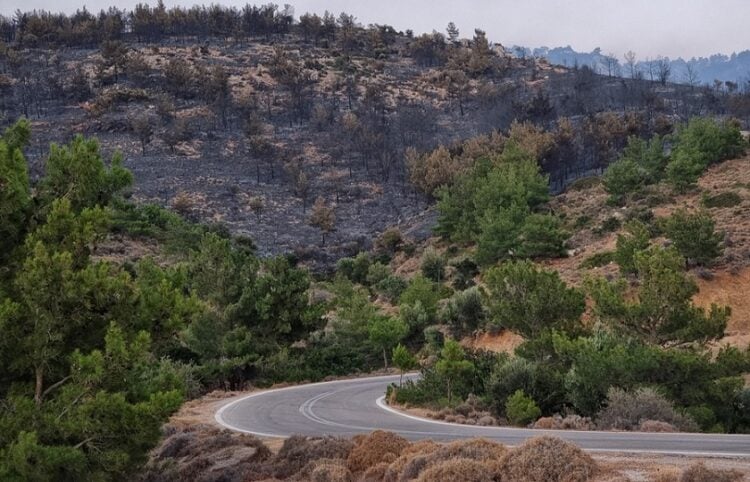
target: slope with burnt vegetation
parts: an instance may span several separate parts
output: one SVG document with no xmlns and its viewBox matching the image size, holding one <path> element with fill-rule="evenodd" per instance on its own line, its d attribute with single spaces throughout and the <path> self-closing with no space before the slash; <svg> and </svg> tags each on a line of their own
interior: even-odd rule
<svg viewBox="0 0 750 482">
<path fill-rule="evenodd" d="M 163 204 L 204 221 L 225 223 L 233 232 L 251 234 L 263 253 L 275 254 L 297 248 L 300 256 L 331 260 L 355 252 L 389 225 L 413 226 L 428 202 L 408 182 L 407 161 L 441 144 L 447 145 L 479 134 L 506 130 L 515 121 L 546 128 L 558 125 L 554 138 L 544 139 L 542 162 L 556 190 L 584 173 L 603 168 L 629 135 L 668 130 L 674 119 L 709 112 L 723 112 L 730 103 L 725 94 L 683 86 L 603 77 L 587 69 L 554 68 L 540 60 L 515 58 L 477 29 L 469 39 L 462 39 L 457 31 L 417 36 L 382 25 L 361 26 L 351 15 L 293 15 L 293 11 L 272 5 L 239 9 L 218 6 L 168 9 L 139 6 L 132 12 L 111 9 L 95 17 L 84 10 L 72 16 L 35 12 L 0 19 L 3 42 L 0 46 L 0 111 L 7 123 L 21 114 L 32 119 L 36 130 L 30 157 L 39 162 L 50 141 L 67 142 L 76 133 L 96 134 L 106 153 L 118 149 L 125 153 L 125 164 L 136 173 L 135 199 Z M 309 208 L 316 199 L 334 214 L 324 223 L 310 222 Z M 318 238 L 323 246 L 309 247 L 308 240 Z"/>
</svg>

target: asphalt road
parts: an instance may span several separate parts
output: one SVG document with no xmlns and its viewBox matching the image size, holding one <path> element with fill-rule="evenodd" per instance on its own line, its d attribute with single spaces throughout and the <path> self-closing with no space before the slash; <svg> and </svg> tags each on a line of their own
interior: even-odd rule
<svg viewBox="0 0 750 482">
<path fill-rule="evenodd" d="M 706 456 L 750 457 L 750 435 L 725 435 L 674 433 L 670 434 L 656 433 L 535 430 L 500 427 L 481 427 L 455 424 L 418 418 L 393 410 L 384 403 L 383 395 L 388 384 L 399 381 L 397 375 L 303 385 L 259 392 L 232 400 L 220 408 L 215 415 L 217 422 L 230 429 L 261 436 L 286 437 L 295 434 L 348 436 L 380 429 L 395 432 L 413 440 L 429 438 L 440 442 L 473 437 L 483 437 L 511 445 L 521 444 L 526 438 L 548 434 L 568 440 L 587 450 L 600 451 L 656 453 Z"/>
</svg>

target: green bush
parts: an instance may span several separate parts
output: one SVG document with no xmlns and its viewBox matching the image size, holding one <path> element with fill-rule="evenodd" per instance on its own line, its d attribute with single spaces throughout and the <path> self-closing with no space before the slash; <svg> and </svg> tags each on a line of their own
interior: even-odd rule
<svg viewBox="0 0 750 482">
<path fill-rule="evenodd" d="M 615 261 L 615 253 L 611 251 L 604 251 L 592 255 L 583 260 L 579 266 L 584 269 L 590 269 L 605 266 L 610 263 Z"/>
<path fill-rule="evenodd" d="M 508 419 L 512 424 L 524 426 L 536 420 L 541 415 L 541 411 L 533 399 L 526 395 L 523 390 L 517 390 L 512 396 L 508 398 L 505 407 L 505 412 Z"/>
<path fill-rule="evenodd" d="M 408 305 L 413 306 L 418 300 L 427 314 L 430 321 L 434 320 L 436 315 L 438 302 L 440 298 L 440 294 L 435 283 L 421 275 L 415 275 L 401 295 L 399 300 L 401 305 Z"/>
<path fill-rule="evenodd" d="M 376 262 L 370 265 L 367 272 L 366 281 L 369 286 L 375 286 L 386 278 L 390 275 L 390 268 L 382 263 Z"/>
<path fill-rule="evenodd" d="M 486 317 L 486 311 L 483 304 L 482 295 L 481 291 L 475 286 L 464 291 L 456 293 L 448 300 L 443 309 L 441 315 L 441 319 L 449 324 L 454 332 L 459 335 L 472 332 L 483 325 Z"/>
<path fill-rule="evenodd" d="M 392 303 L 397 301 L 407 286 L 406 281 L 395 275 L 388 275 L 375 285 L 375 290 L 382 295 Z"/>
<path fill-rule="evenodd" d="M 621 159 L 609 165 L 605 171 L 602 180 L 605 189 L 610 195 L 611 202 L 620 202 L 627 194 L 635 192 L 645 186 L 648 179 L 648 174 L 646 170 L 635 162 L 628 159 Z"/>
<path fill-rule="evenodd" d="M 452 282 L 453 288 L 457 290 L 464 290 L 474 285 L 474 277 L 480 273 L 477 265 L 470 257 L 464 257 L 452 263 L 452 265 L 455 269 Z"/>
<path fill-rule="evenodd" d="M 702 204 L 707 208 L 722 208 L 733 207 L 742 203 L 742 197 L 734 191 L 727 191 L 712 196 L 704 195 L 702 199 Z"/>
<path fill-rule="evenodd" d="M 745 153 L 746 143 L 737 124 L 733 122 L 722 122 L 708 118 L 695 118 L 690 120 L 688 124 L 679 126 L 674 136 L 674 143 L 671 159 L 666 168 L 667 178 L 677 191 L 684 192 L 695 184 L 703 171 L 710 165 L 721 161 L 738 157 Z"/>
<path fill-rule="evenodd" d="M 428 248 L 423 254 L 421 262 L 421 273 L 427 278 L 435 282 L 440 283 L 443 281 L 446 263 L 444 257 L 431 248 Z"/>
<path fill-rule="evenodd" d="M 598 234 L 603 234 L 613 232 L 617 230 L 621 227 L 621 223 L 620 219 L 614 216 L 607 217 L 602 223 L 595 231 Z"/>
</svg>

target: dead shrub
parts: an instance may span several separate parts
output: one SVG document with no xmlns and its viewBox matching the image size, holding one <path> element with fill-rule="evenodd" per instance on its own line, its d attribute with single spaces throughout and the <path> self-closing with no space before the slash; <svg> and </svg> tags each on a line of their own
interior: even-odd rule
<svg viewBox="0 0 750 482">
<path fill-rule="evenodd" d="M 401 477 L 405 467 L 417 458 L 421 457 L 423 460 L 427 460 L 425 456 L 437 450 L 442 446 L 431 440 L 423 440 L 410 445 L 403 450 L 400 457 L 390 464 L 385 472 L 382 480 L 385 482 L 396 482 L 400 480 L 408 480 Z M 423 467 L 422 465 L 414 474 L 411 478 L 416 477 Z"/>
<path fill-rule="evenodd" d="M 369 468 L 368 468 L 358 481 L 359 482 L 380 482 L 385 480 L 386 473 L 389 469 L 390 463 L 386 462 L 381 462 Z"/>
<path fill-rule="evenodd" d="M 682 431 L 697 431 L 697 426 L 693 420 L 677 412 L 670 401 L 652 388 L 646 387 L 629 392 L 613 387 L 608 392 L 606 407 L 599 412 L 597 419 L 599 428 L 607 430 L 613 429 L 618 430 L 637 430 L 642 421 L 648 420 L 665 422 L 672 425 Z"/>
<path fill-rule="evenodd" d="M 284 441 L 283 445 L 274 459 L 275 471 L 275 476 L 282 478 L 287 477 L 302 470 L 307 464 L 322 459 L 335 459 L 346 460 L 354 447 L 354 443 L 346 439 L 331 436 L 321 437 L 308 437 L 300 435 L 294 435 Z"/>
<path fill-rule="evenodd" d="M 638 427 L 638 431 L 644 432 L 659 433 L 672 433 L 677 432 L 677 429 L 672 425 L 666 422 L 659 421 L 653 420 L 645 420 L 640 423 Z"/>
<path fill-rule="evenodd" d="M 443 446 L 431 454 L 432 460 L 444 460 L 450 458 L 464 458 L 478 461 L 499 460 L 507 453 L 507 448 L 502 444 L 481 438 L 456 441 Z"/>
<path fill-rule="evenodd" d="M 173 210 L 180 214 L 184 216 L 191 214 L 195 206 L 195 203 L 188 193 L 180 190 L 171 200 L 171 206 Z"/>
<path fill-rule="evenodd" d="M 400 472 L 400 477 L 390 480 L 411 480 L 420 476 L 428 469 L 447 460 L 464 459 L 495 465 L 500 461 L 507 452 L 507 448 L 501 444 L 482 438 L 456 441 L 442 446 L 425 454 L 417 456 L 406 462 Z"/>
<path fill-rule="evenodd" d="M 666 468 L 657 468 L 656 473 L 652 474 L 651 478 L 651 482 L 678 482 L 680 475 L 680 470 L 672 467 Z"/>
<path fill-rule="evenodd" d="M 560 414 L 556 414 L 551 417 L 542 417 L 534 423 L 533 428 L 537 429 L 554 430 L 582 430 L 586 431 L 595 429 L 595 425 L 589 417 L 583 417 L 573 414 L 568 415 L 563 418 Z"/>
<path fill-rule="evenodd" d="M 403 481 L 407 481 L 415 479 L 426 469 L 433 460 L 429 455 L 417 455 L 406 463 L 400 473 L 400 476 L 395 480 Z"/>
<path fill-rule="evenodd" d="M 418 482 L 492 482 L 494 479 L 494 471 L 485 464 L 474 460 L 463 458 L 456 458 L 442 461 L 426 469 L 417 479 Z"/>
<path fill-rule="evenodd" d="M 406 439 L 394 433 L 378 430 L 373 432 L 363 439 L 360 444 L 354 447 L 351 451 L 347 459 L 347 465 L 353 473 L 360 473 L 377 464 L 384 461 L 394 461 L 409 444 Z"/>
<path fill-rule="evenodd" d="M 554 437 L 544 436 L 531 439 L 520 446 L 508 452 L 499 463 L 499 482 L 581 482 L 588 481 L 597 471 L 597 464 L 590 456 L 573 444 Z"/>
<path fill-rule="evenodd" d="M 497 420 L 493 417 L 489 415 L 487 415 L 480 417 L 477 421 L 477 425 L 484 426 L 492 426 L 497 425 Z"/>
<path fill-rule="evenodd" d="M 315 468 L 311 471 L 310 478 L 311 482 L 353 482 L 353 477 L 350 471 L 346 467 L 339 463 L 326 462 L 316 465 Z"/>
<path fill-rule="evenodd" d="M 536 429 L 544 429 L 546 430 L 555 429 L 556 427 L 555 419 L 552 417 L 541 417 L 534 423 L 533 428 Z"/>
<path fill-rule="evenodd" d="M 678 482 L 733 482 L 742 480 L 743 476 L 740 472 L 733 470 L 710 469 L 700 462 L 691 466 L 683 472 Z"/>
<path fill-rule="evenodd" d="M 144 470 L 143 481 L 192 480 L 211 480 L 220 478 L 229 482 L 246 480 L 249 473 L 265 476 L 266 468 L 265 464 L 271 457 L 271 451 L 258 439 L 249 435 L 235 433 L 204 425 L 182 428 L 170 427 L 164 432 L 170 435 L 154 450 L 152 460 Z"/>
</svg>

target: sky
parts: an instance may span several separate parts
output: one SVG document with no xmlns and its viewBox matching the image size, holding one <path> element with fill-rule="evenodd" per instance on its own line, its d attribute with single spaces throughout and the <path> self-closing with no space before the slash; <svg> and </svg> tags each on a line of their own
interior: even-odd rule
<svg viewBox="0 0 750 482">
<path fill-rule="evenodd" d="M 632 49 L 640 59 L 660 55 L 688 58 L 750 49 L 750 0 L 455 0 L 278 0 L 274 3 L 292 3 L 297 15 L 307 11 L 321 13 L 326 10 L 336 13 L 345 11 L 356 16 L 361 24 L 375 23 L 392 25 L 398 30 L 412 29 L 417 33 L 444 30 L 449 21 L 455 22 L 463 36 L 470 37 L 475 27 L 485 30 L 491 40 L 508 46 L 516 44 L 530 47 L 571 45 L 577 51 L 589 51 L 597 47 L 621 57 L 624 52 Z M 43 9 L 70 13 L 84 5 L 93 12 L 116 4 L 121 8 L 131 8 L 138 2 L 155 4 L 157 0 L 0 0 L 0 14 L 8 15 L 17 10 Z M 164 0 L 168 7 L 176 5 L 190 6 L 203 0 Z M 222 5 L 244 6 L 246 0 L 219 0 Z M 260 4 L 270 0 L 256 0 Z"/>
</svg>

